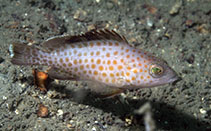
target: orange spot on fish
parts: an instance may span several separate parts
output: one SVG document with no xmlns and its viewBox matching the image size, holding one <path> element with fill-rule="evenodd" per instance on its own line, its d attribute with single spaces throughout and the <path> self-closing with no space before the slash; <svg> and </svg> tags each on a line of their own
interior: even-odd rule
<svg viewBox="0 0 211 131">
<path fill-rule="evenodd" d="M 102 74 L 103 77 L 106 77 L 107 75 L 104 71 Z"/>
<path fill-rule="evenodd" d="M 92 74 L 92 72 L 93 71 L 89 70 L 89 74 Z"/>
<path fill-rule="evenodd" d="M 133 69 L 129 66 L 126 68 L 129 70 Z"/>
<path fill-rule="evenodd" d="M 119 76 L 119 72 L 117 72 L 116 74 L 117 78 Z"/>
<path fill-rule="evenodd" d="M 114 74 L 112 73 L 110 73 L 110 77 L 114 77 Z"/>
<path fill-rule="evenodd" d="M 105 64 L 105 60 L 103 60 L 103 64 Z"/>
<path fill-rule="evenodd" d="M 109 46 L 112 46 L 114 44 L 111 42 L 109 42 Z"/>
<path fill-rule="evenodd" d="M 107 77 L 105 81 L 108 83 L 109 83 L 109 79 Z"/>
<path fill-rule="evenodd" d="M 88 59 L 85 59 L 84 62 L 87 63 L 88 61 Z"/>
<path fill-rule="evenodd" d="M 125 79 L 127 80 L 125 81 L 130 83 L 132 81 L 129 79 Z"/>
<path fill-rule="evenodd" d="M 125 73 L 127 74 L 125 75 L 130 76 L 130 73 L 128 72 Z"/>
<path fill-rule="evenodd" d="M 82 60 L 80 58 L 79 61 L 80 65 L 82 62 Z"/>
<path fill-rule="evenodd" d="M 103 66 L 99 66 L 99 70 L 102 71 L 104 70 L 104 67 Z"/>
<path fill-rule="evenodd" d="M 81 54 L 80 52 L 78 55 L 79 57 L 83 55 Z"/>
<path fill-rule="evenodd" d="M 113 64 L 117 64 L 117 61 L 115 60 L 113 60 Z"/>
<path fill-rule="evenodd" d="M 122 67 L 124 66 L 120 65 L 118 66 L 118 70 L 120 70 L 124 68 Z"/>
<path fill-rule="evenodd" d="M 88 65 L 87 63 L 86 68 L 89 68 L 89 64 Z"/>
<path fill-rule="evenodd" d="M 90 44 L 90 47 L 92 47 L 94 46 L 94 43 L 90 42 L 89 46 Z"/>
<path fill-rule="evenodd" d="M 124 72 L 122 70 L 121 75 L 121 76 L 125 76 Z"/>
<path fill-rule="evenodd" d="M 98 73 L 95 69 L 94 74 L 94 75 L 98 75 Z"/>
<path fill-rule="evenodd" d="M 100 46 L 102 44 L 99 42 L 97 42 L 97 46 Z"/>
<path fill-rule="evenodd" d="M 115 79 L 112 79 L 112 83 L 115 83 Z"/>
<path fill-rule="evenodd" d="M 112 70 L 110 71 L 114 70 L 114 67 L 113 66 L 109 66 L 109 70 Z"/>
<path fill-rule="evenodd" d="M 138 73 L 138 70 L 137 69 L 133 69 L 134 74 L 135 73 Z"/>
<path fill-rule="evenodd" d="M 63 63 L 63 59 L 61 57 L 59 61 L 62 63 Z"/>
<path fill-rule="evenodd" d="M 118 53 L 118 51 L 116 51 L 115 50 L 114 55 L 117 55 Z"/>
<path fill-rule="evenodd" d="M 143 69 L 140 69 L 139 72 L 143 72 Z"/>
<path fill-rule="evenodd" d="M 96 56 L 99 56 L 100 54 L 100 52 L 98 50 L 96 53 Z"/>
<path fill-rule="evenodd" d="M 100 64 L 101 62 L 101 60 L 99 58 L 97 61 L 97 64 Z"/>
<path fill-rule="evenodd" d="M 93 69 L 97 66 L 94 64 L 92 64 L 91 67 Z"/>
<path fill-rule="evenodd" d="M 84 68 L 84 66 L 82 65 L 80 65 L 80 69 L 83 70 Z"/>
<path fill-rule="evenodd" d="M 78 70 L 77 66 L 76 68 L 75 66 L 74 71 L 77 72 Z"/>
<path fill-rule="evenodd" d="M 106 56 L 109 57 L 110 57 L 110 53 L 107 53 Z"/>
<path fill-rule="evenodd" d="M 76 59 L 72 62 L 76 65 L 77 64 L 77 60 Z"/>
<path fill-rule="evenodd" d="M 67 56 L 65 59 L 66 62 L 69 62 L 69 58 Z"/>
<path fill-rule="evenodd" d="M 94 63 L 94 59 L 92 57 L 91 62 Z"/>
<path fill-rule="evenodd" d="M 142 76 L 139 78 L 144 79 L 144 77 Z"/>
<path fill-rule="evenodd" d="M 146 65 L 143 67 L 147 68 L 149 66 Z"/>
<path fill-rule="evenodd" d="M 111 62 L 109 59 L 107 62 L 108 66 Z"/>
<path fill-rule="evenodd" d="M 68 63 L 68 66 L 71 67 L 73 65 L 70 63 Z"/>
</svg>

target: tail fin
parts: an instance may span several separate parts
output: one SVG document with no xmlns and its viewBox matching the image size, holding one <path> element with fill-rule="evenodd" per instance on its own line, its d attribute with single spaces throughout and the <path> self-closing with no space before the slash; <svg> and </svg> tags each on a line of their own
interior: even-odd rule
<svg viewBox="0 0 211 131">
<path fill-rule="evenodd" d="M 44 53 L 41 50 L 33 46 L 29 46 L 24 44 L 17 43 L 10 45 L 10 48 L 9 48 L 12 58 L 11 62 L 14 64 L 21 65 L 38 65 L 43 64 L 43 62 L 40 57 L 39 59 L 41 53 Z"/>
</svg>

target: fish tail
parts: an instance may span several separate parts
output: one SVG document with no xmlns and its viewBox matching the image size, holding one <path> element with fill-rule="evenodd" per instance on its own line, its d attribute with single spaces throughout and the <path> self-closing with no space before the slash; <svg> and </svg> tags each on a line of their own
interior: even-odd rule
<svg viewBox="0 0 211 131">
<path fill-rule="evenodd" d="M 43 59 L 44 52 L 36 47 L 35 46 L 31 46 L 19 43 L 14 43 L 16 44 L 11 44 L 9 50 L 11 54 L 12 58 L 11 62 L 14 64 L 19 65 L 43 65 L 48 64 Z"/>
</svg>

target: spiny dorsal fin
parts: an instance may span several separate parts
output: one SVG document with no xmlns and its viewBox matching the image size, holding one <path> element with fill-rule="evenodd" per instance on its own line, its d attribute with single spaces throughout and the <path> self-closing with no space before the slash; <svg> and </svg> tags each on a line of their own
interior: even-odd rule
<svg viewBox="0 0 211 131">
<path fill-rule="evenodd" d="M 121 42 L 127 43 L 128 45 L 128 42 L 125 37 L 120 35 L 113 30 L 104 29 L 102 30 L 92 30 L 84 34 L 73 36 L 68 35 L 64 36 L 59 36 L 53 37 L 49 39 L 48 39 L 42 44 L 44 48 L 51 51 L 52 50 L 56 48 L 59 48 L 60 46 L 64 46 L 64 44 L 74 44 L 80 42 L 85 42 L 99 40 L 115 40 Z"/>
</svg>

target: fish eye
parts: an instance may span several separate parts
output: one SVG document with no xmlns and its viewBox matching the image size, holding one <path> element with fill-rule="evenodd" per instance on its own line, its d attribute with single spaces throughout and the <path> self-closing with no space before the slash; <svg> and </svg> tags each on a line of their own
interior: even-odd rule
<svg viewBox="0 0 211 131">
<path fill-rule="evenodd" d="M 152 64 L 149 69 L 150 69 L 150 74 L 154 77 L 160 77 L 163 73 L 163 67 L 159 66 L 161 65 L 156 64 Z"/>
</svg>

